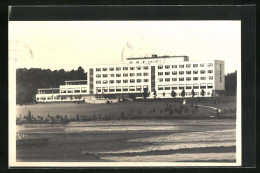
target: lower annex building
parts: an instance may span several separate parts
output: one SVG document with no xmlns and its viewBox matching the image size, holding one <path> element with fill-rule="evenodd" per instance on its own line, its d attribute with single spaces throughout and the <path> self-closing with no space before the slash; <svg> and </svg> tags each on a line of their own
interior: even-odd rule
<svg viewBox="0 0 260 173">
<path fill-rule="evenodd" d="M 100 65 L 88 66 L 86 70 L 87 72 L 86 80 L 81 80 L 65 81 L 65 85 L 62 85 L 58 88 L 50 88 L 38 89 L 38 93 L 36 95 L 36 102 L 55 102 L 78 101 L 83 101 L 106 98 L 112 99 L 125 98 L 133 96 L 137 98 L 142 98 L 145 90 L 149 93 L 147 98 L 171 98 L 173 89 L 176 94 L 176 97 L 182 97 L 180 92 L 185 91 L 185 97 L 192 97 L 192 88 L 195 93 L 195 97 L 201 96 L 203 89 L 205 97 L 210 97 L 212 93 L 218 90 L 224 90 L 225 86 L 225 80 L 224 61 L 217 60 L 189 61 L 189 56 L 162 56 L 152 55 L 151 57 L 127 58 L 127 62 L 120 64 Z"/>
</svg>

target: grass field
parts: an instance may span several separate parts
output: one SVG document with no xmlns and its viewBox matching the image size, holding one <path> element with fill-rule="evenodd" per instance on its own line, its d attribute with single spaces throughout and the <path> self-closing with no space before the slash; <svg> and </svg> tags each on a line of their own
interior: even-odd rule
<svg viewBox="0 0 260 173">
<path fill-rule="evenodd" d="M 220 114 L 219 117 L 229 117 L 231 112 L 233 112 L 231 117 L 235 117 L 236 102 L 236 97 L 217 97 L 213 99 L 211 98 L 196 99 L 198 98 L 186 98 L 187 102 L 185 106 L 180 113 L 179 110 L 184 99 L 183 98 L 155 100 L 139 101 L 128 102 L 108 104 L 93 104 L 83 103 L 79 104 L 75 103 L 56 103 L 25 105 L 22 106 L 18 105 L 16 107 L 16 117 L 27 115 L 29 110 L 35 118 L 38 115 L 45 117 L 49 114 L 49 115 L 54 117 L 57 115 L 67 116 L 68 119 L 72 118 L 76 118 L 77 114 L 82 119 L 93 119 L 94 116 L 98 119 L 111 119 L 120 118 L 124 119 L 141 118 L 165 118 L 169 117 L 182 118 L 207 118 L 217 112 L 213 109 L 204 107 L 198 107 L 197 112 L 195 109 L 195 104 L 215 107 L 223 111 L 222 113 L 226 111 L 227 114 Z M 170 114 L 167 109 L 171 109 L 174 111 Z"/>
</svg>

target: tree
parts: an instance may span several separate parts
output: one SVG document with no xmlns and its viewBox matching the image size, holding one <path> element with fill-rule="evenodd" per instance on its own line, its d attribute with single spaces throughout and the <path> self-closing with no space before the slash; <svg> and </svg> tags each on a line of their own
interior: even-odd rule
<svg viewBox="0 0 260 173">
<path fill-rule="evenodd" d="M 193 98 L 195 95 L 195 93 L 193 89 L 192 89 L 191 93 Z"/>
<path fill-rule="evenodd" d="M 148 88 L 144 88 L 143 97 L 145 100 L 147 99 L 148 95 Z"/>
<path fill-rule="evenodd" d="M 227 74 L 225 77 L 225 92 L 226 90 L 225 94 L 228 95 L 236 95 L 237 85 L 237 71 L 235 71 L 235 72 Z"/>
<path fill-rule="evenodd" d="M 203 96 L 204 98 L 205 92 L 203 88 L 201 91 L 201 96 Z"/>
<path fill-rule="evenodd" d="M 215 90 L 212 90 L 211 96 L 214 97 L 215 97 Z"/>
<path fill-rule="evenodd" d="M 185 97 L 185 90 L 183 89 L 181 93 L 181 96 L 184 97 Z"/>
<path fill-rule="evenodd" d="M 156 99 L 157 93 L 155 89 L 153 95 L 154 95 L 154 99 Z"/>
<path fill-rule="evenodd" d="M 172 89 L 171 96 L 175 98 L 176 96 L 176 92 L 173 90 Z"/>
</svg>

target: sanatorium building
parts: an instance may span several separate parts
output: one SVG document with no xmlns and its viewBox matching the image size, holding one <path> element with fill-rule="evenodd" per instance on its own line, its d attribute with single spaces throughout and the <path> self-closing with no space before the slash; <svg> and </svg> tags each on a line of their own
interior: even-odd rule
<svg viewBox="0 0 260 173">
<path fill-rule="evenodd" d="M 205 91 L 205 97 L 210 97 L 213 91 L 220 90 L 224 90 L 225 82 L 224 61 L 216 60 L 194 61 L 189 61 L 189 56 L 161 56 L 153 55 L 150 57 L 128 58 L 126 63 L 110 65 L 102 65 L 88 66 L 86 70 L 87 72 L 86 80 L 79 80 L 65 81 L 65 85 L 62 85 L 58 88 L 50 88 L 38 89 L 38 93 L 36 95 L 36 102 L 54 102 L 77 101 L 83 101 L 106 98 L 114 99 L 121 98 L 126 98 L 133 94 L 137 98 L 142 98 L 145 89 L 148 93 L 148 98 L 154 98 L 154 91 L 156 91 L 156 98 L 172 98 L 171 93 L 173 89 L 176 93 L 176 97 L 182 97 L 181 92 L 185 89 L 185 97 L 190 97 L 192 96 L 191 92 L 193 88 L 196 97 L 201 96 L 201 90 Z"/>
</svg>

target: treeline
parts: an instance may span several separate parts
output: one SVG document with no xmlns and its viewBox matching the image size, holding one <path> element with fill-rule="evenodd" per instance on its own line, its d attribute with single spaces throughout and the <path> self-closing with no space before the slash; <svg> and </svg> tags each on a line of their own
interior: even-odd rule
<svg viewBox="0 0 260 173">
<path fill-rule="evenodd" d="M 16 70 L 16 104 L 21 104 L 31 103 L 35 101 L 35 94 L 37 93 L 37 89 L 42 88 L 59 88 L 59 85 L 64 85 L 66 80 L 85 80 L 87 79 L 87 75 L 82 67 L 80 66 L 77 70 L 65 71 L 64 69 L 51 71 L 50 69 L 33 68 L 29 69 L 24 68 L 20 68 Z"/>
<path fill-rule="evenodd" d="M 225 74 L 225 95 L 230 96 L 232 96 L 236 95 L 237 87 L 237 71 L 235 71 L 235 72 L 227 74 L 226 76 Z"/>
</svg>

